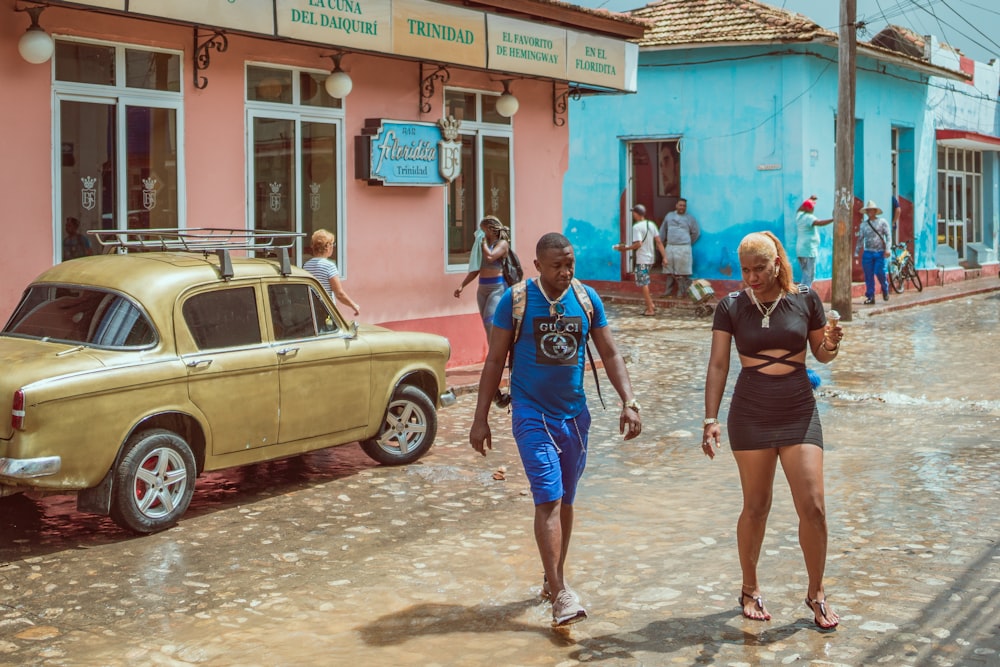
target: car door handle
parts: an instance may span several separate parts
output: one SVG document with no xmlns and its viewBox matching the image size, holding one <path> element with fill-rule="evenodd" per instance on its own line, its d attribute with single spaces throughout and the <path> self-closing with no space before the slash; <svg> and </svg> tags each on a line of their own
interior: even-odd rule
<svg viewBox="0 0 1000 667">
<path fill-rule="evenodd" d="M 283 348 L 276 351 L 279 356 L 286 356 L 295 354 L 299 351 L 299 347 L 290 347 L 288 348 Z"/>
<path fill-rule="evenodd" d="M 212 359 L 199 359 L 197 360 L 188 361 L 186 364 L 189 368 L 207 367 L 212 364 Z"/>
</svg>

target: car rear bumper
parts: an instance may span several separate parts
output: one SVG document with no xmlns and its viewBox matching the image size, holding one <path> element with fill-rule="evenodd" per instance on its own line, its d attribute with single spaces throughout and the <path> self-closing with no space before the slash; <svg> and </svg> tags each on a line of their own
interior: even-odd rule
<svg viewBox="0 0 1000 667">
<path fill-rule="evenodd" d="M 448 407 L 456 403 L 457 399 L 456 395 L 453 390 L 449 389 L 440 395 L 439 398 L 440 405 L 443 407 Z"/>
<path fill-rule="evenodd" d="M 0 458 L 0 479 L 6 478 L 15 479 L 27 479 L 48 476 L 59 472 L 61 465 L 61 456 L 49 456 L 28 459 Z"/>
</svg>

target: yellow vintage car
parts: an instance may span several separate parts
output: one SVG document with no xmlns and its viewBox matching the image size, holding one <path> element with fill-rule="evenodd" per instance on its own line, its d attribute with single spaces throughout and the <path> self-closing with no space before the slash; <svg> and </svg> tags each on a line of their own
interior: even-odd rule
<svg viewBox="0 0 1000 667">
<path fill-rule="evenodd" d="M 11 401 L 11 418 L 0 429 L 0 495 L 76 493 L 79 510 L 109 515 L 122 527 L 147 534 L 172 526 L 189 507 L 198 473 L 281 458 L 357 441 L 374 460 L 387 465 L 411 463 L 429 451 L 436 434 L 436 409 L 454 402 L 454 394 L 445 387 L 445 366 L 450 354 L 449 342 L 440 336 L 391 330 L 347 321 L 312 275 L 287 263 L 291 234 L 270 236 L 205 229 L 94 233 L 109 253 L 66 261 L 41 274 L 28 288 L 0 336 L 0 395 Z"/>
</svg>

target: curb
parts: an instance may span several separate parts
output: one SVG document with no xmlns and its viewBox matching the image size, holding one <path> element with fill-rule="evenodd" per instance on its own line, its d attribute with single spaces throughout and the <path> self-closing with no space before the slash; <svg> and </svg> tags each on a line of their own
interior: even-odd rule
<svg viewBox="0 0 1000 667">
<path fill-rule="evenodd" d="M 945 294 L 941 294 L 906 302 L 893 304 L 882 306 L 852 314 L 862 314 L 866 317 L 911 308 L 917 306 L 938 303 L 955 299 L 1000 291 L 1000 284 L 993 286 L 987 286 L 970 290 Z"/>
</svg>

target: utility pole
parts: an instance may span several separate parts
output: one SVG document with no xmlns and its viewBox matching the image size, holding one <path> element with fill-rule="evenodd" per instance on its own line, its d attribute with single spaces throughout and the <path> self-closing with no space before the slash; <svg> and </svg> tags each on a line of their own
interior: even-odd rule
<svg viewBox="0 0 1000 667">
<path fill-rule="evenodd" d="M 852 258 L 853 254 L 852 237 L 854 191 L 853 186 L 854 172 L 856 72 L 855 66 L 856 52 L 856 0 L 841 0 L 838 51 L 838 104 L 836 128 L 836 153 L 834 219 L 833 264 L 831 288 L 831 307 L 839 312 L 843 321 L 851 321 Z"/>
</svg>

